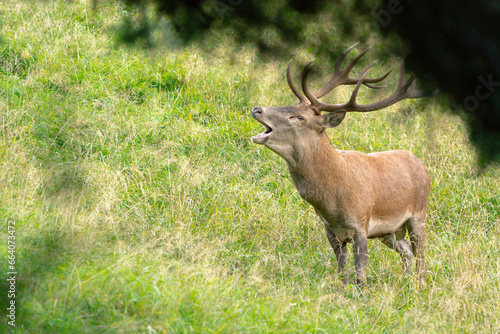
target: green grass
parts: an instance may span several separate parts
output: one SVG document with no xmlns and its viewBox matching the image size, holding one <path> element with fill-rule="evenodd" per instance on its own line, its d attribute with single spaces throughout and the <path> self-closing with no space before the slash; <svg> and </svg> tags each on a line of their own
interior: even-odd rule
<svg viewBox="0 0 500 334">
<path fill-rule="evenodd" d="M 285 62 L 259 59 L 253 46 L 238 47 L 225 37 L 215 34 L 202 47 L 142 49 L 117 46 L 112 32 L 126 13 L 118 4 L 104 4 L 96 14 L 88 2 L 33 2 L 14 0 L 3 3 L 0 52 L 0 110 L 2 114 L 0 145 L 1 310 L 5 313 L 8 265 L 7 250 L 7 221 L 16 221 L 17 319 L 15 333 L 298 333 L 403 333 L 407 332 L 492 333 L 500 329 L 500 172 L 492 168 L 479 175 L 463 123 L 437 104 L 418 101 L 405 102 L 379 113 L 348 115 L 342 125 L 328 133 L 336 147 L 367 152 L 408 148 L 427 165 L 432 179 L 426 256 L 430 272 L 427 285 L 419 287 L 413 278 L 404 277 L 398 255 L 375 240 L 369 242 L 368 289 L 362 292 L 352 285 L 343 290 L 337 277 L 335 260 L 320 222 L 309 205 L 301 200 L 294 188 L 283 160 L 268 150 L 251 143 L 250 137 L 263 129 L 248 116 L 253 105 L 288 105 L 295 101 L 284 80 Z M 373 70 L 380 73 L 393 62 L 389 59 Z M 297 51 L 297 59 L 306 59 L 310 53 Z M 10 330 L 3 312 L 0 325 Z M 338 46 L 341 50 L 354 41 L 342 41 Z M 346 89 L 335 96 L 341 99 L 349 94 Z M 352 276 L 352 255 L 348 264 Z M 377 95 L 362 94 L 367 99 Z"/>
</svg>

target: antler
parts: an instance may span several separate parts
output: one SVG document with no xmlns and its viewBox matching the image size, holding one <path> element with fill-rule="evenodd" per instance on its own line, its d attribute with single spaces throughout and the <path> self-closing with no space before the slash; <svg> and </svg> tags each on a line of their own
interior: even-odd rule
<svg viewBox="0 0 500 334">
<path fill-rule="evenodd" d="M 373 83 L 377 83 L 383 80 L 390 74 L 392 70 L 377 78 L 369 79 L 365 78 L 370 67 L 374 65 L 376 61 L 366 67 L 358 78 L 349 78 L 348 74 L 357 62 L 368 50 L 367 48 L 351 62 L 344 70 L 340 71 L 340 66 L 343 60 L 346 56 L 357 44 L 357 43 L 344 52 L 339 60 L 335 64 L 334 74 L 327 84 L 317 92 L 311 92 L 308 88 L 307 81 L 307 77 L 312 66 L 312 60 L 307 64 L 302 73 L 302 89 L 304 94 L 298 91 L 291 80 L 290 71 L 290 62 L 287 71 L 287 80 L 291 89 L 301 102 L 310 104 L 312 109 L 318 114 L 322 111 L 333 112 L 343 110 L 347 111 L 366 112 L 383 109 L 404 99 L 411 98 L 419 98 L 428 95 L 418 90 L 413 85 L 415 78 L 414 74 L 406 82 L 404 74 L 404 62 L 401 62 L 398 86 L 394 93 L 387 97 L 375 103 L 364 105 L 360 105 L 356 103 L 356 96 L 362 84 L 373 89 L 383 88 L 387 86 L 380 86 L 370 85 Z M 349 101 L 341 104 L 332 104 L 324 103 L 317 100 L 335 88 L 341 85 L 355 85 Z"/>
<path fill-rule="evenodd" d="M 290 88 L 294 94 L 299 100 L 302 103 L 309 103 L 309 101 L 295 86 L 292 80 L 291 75 L 291 65 L 292 61 L 291 59 L 287 67 L 287 69 L 286 76 L 288 84 Z"/>
<path fill-rule="evenodd" d="M 341 85 L 355 85 L 360 81 L 361 77 L 356 78 L 352 78 L 348 77 L 349 73 L 359 60 L 371 47 L 369 47 L 361 52 L 344 70 L 340 70 L 341 64 L 345 58 L 350 52 L 353 49 L 359 44 L 359 42 L 346 49 L 336 63 L 334 69 L 334 73 L 330 80 L 318 91 L 313 94 L 319 99 L 328 93 L 335 88 Z M 383 81 L 392 71 L 392 69 L 386 73 L 382 76 L 378 78 L 369 79 L 365 79 L 363 83 L 366 86 L 373 89 L 378 89 L 387 87 L 386 85 L 382 86 L 371 85 L 371 83 L 377 83 Z"/>
</svg>

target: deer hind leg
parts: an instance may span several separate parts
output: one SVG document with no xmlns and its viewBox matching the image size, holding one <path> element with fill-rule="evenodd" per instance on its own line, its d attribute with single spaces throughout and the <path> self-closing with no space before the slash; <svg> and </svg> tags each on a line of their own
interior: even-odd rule
<svg viewBox="0 0 500 334">
<path fill-rule="evenodd" d="M 411 266 L 414 254 L 413 253 L 411 244 L 408 240 L 404 238 L 405 231 L 403 226 L 403 236 L 399 241 L 395 234 L 388 235 L 380 238 L 383 244 L 394 250 L 399 253 L 402 259 L 403 265 L 403 269 L 408 275 L 411 274 Z M 399 234 L 398 232 L 395 233 Z"/>
<path fill-rule="evenodd" d="M 356 285 L 366 285 L 366 275 L 365 271 L 368 258 L 368 254 L 367 237 L 365 231 L 356 231 L 354 235 L 353 251 L 354 255 L 355 267 L 356 275 L 355 273 L 356 281 Z"/>
<path fill-rule="evenodd" d="M 345 269 L 346 260 L 347 256 L 346 242 L 338 239 L 333 232 L 326 228 L 326 232 L 328 240 L 334 251 L 335 255 L 337 259 L 338 269 L 338 273 L 341 280 L 344 286 L 348 284 L 348 278 Z"/>
<path fill-rule="evenodd" d="M 425 281 L 427 273 L 427 268 L 425 263 L 424 250 L 426 235 L 426 215 L 424 214 L 420 216 L 415 216 L 409 219 L 407 223 L 407 228 L 409 233 L 412 249 L 414 254 L 416 258 L 416 273 L 419 279 Z"/>
</svg>

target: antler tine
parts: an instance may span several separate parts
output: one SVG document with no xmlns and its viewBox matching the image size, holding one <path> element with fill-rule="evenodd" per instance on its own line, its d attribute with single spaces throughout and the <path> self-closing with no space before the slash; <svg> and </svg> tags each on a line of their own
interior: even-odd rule
<svg viewBox="0 0 500 334">
<path fill-rule="evenodd" d="M 409 79 L 405 81 L 404 66 L 404 60 L 400 66 L 400 73 L 399 75 L 398 86 L 394 92 L 389 96 L 377 102 L 371 104 L 363 105 L 359 105 L 355 103 L 352 97 L 349 102 L 342 106 L 346 111 L 359 112 L 368 112 L 382 109 L 394 104 L 404 99 L 413 98 L 418 98 L 423 97 L 429 95 L 416 89 L 413 84 L 415 79 L 415 75 L 412 75 Z M 336 106 L 334 108 L 328 106 L 321 110 L 328 111 L 336 111 L 340 107 Z M 360 86 L 359 82 L 357 86 Z"/>
<path fill-rule="evenodd" d="M 399 82 L 397 90 L 404 91 L 404 97 L 400 100 L 408 98 L 419 98 L 432 96 L 436 95 L 439 89 L 435 89 L 431 92 L 426 92 L 418 90 L 415 86 L 415 74 L 412 74 L 410 78 L 405 82 L 404 79 L 404 59 L 400 66 Z"/>
<path fill-rule="evenodd" d="M 347 80 L 348 79 L 347 76 L 362 56 L 371 49 L 371 46 L 370 46 L 364 50 L 351 61 L 351 63 L 342 71 L 343 76 L 345 76 Z"/>
<path fill-rule="evenodd" d="M 313 93 L 309 91 L 308 87 L 307 86 L 307 77 L 312 66 L 313 62 L 313 60 L 312 60 L 307 63 L 302 72 L 301 79 L 301 81 L 302 89 L 305 95 L 309 100 L 311 104 L 311 108 L 315 111 L 316 114 L 320 114 L 323 103 L 319 101 Z"/>
<path fill-rule="evenodd" d="M 340 57 L 335 64 L 334 69 L 334 73 L 328 82 L 318 91 L 313 94 L 318 98 L 322 97 L 340 85 L 345 84 L 349 84 L 348 82 L 352 82 L 351 84 L 355 84 L 354 79 L 349 78 L 348 75 L 349 73 L 362 56 L 370 49 L 368 48 L 364 50 L 349 63 L 349 65 L 343 70 L 340 69 L 342 63 L 345 58 L 359 43 L 359 42 L 346 49 Z"/>
<path fill-rule="evenodd" d="M 392 71 L 392 69 L 390 69 L 390 70 L 380 77 L 371 79 L 365 79 L 363 82 L 364 85 L 372 89 L 378 89 L 385 88 L 388 86 L 386 85 L 377 86 L 370 83 L 376 83 L 385 80 L 389 75 Z"/>
<path fill-rule="evenodd" d="M 334 68 L 334 73 L 328 82 L 318 91 L 313 94 L 318 98 L 321 98 L 335 88 L 341 85 L 355 85 L 360 79 L 360 77 L 356 78 L 351 78 L 348 76 L 353 67 L 356 65 L 359 60 L 371 47 L 369 47 L 364 50 L 351 61 L 344 70 L 340 69 L 341 64 L 345 58 L 350 52 L 353 49 L 360 43 L 358 42 L 347 49 L 336 62 Z M 381 82 L 389 75 L 392 70 L 390 70 L 382 76 L 377 78 L 369 79 L 365 79 L 363 83 L 366 86 L 372 89 L 378 89 L 388 87 L 385 85 L 379 86 L 371 84 L 374 83 Z"/>
<path fill-rule="evenodd" d="M 399 76 L 398 85 L 398 89 L 402 87 L 403 87 L 404 83 L 405 83 L 404 72 L 404 60 L 403 60 L 400 65 L 399 68 Z"/>
<path fill-rule="evenodd" d="M 307 78 L 313 63 L 313 61 L 308 62 L 302 71 L 301 80 L 302 89 L 304 94 L 300 93 L 291 81 L 290 70 L 290 64 L 288 65 L 287 74 L 287 79 L 292 90 L 301 102 L 310 103 L 310 107 L 319 115 L 321 111 L 334 112 L 342 110 L 356 112 L 368 112 L 383 109 L 404 99 L 413 98 L 419 98 L 431 95 L 417 90 L 414 85 L 415 75 L 413 75 L 407 80 L 405 80 L 404 65 L 404 61 L 400 64 L 398 85 L 395 91 L 389 96 L 375 103 L 363 105 L 359 105 L 355 102 L 361 85 L 366 85 L 371 88 L 367 83 L 379 82 L 383 80 L 391 73 L 392 69 L 380 77 L 372 79 L 366 79 L 367 71 L 378 61 L 375 61 L 365 68 L 363 70 L 359 78 L 354 79 L 347 76 L 349 72 L 360 58 L 368 49 L 364 51 L 353 60 L 344 70 L 340 71 L 340 64 L 343 59 L 356 45 L 354 45 L 344 52 L 340 60 L 336 62 L 334 75 L 330 80 L 318 93 L 314 93 L 309 90 L 307 82 Z M 348 101 L 340 104 L 330 104 L 319 101 L 319 98 L 328 91 L 341 84 L 356 84 Z M 435 90 L 432 94 L 436 94 Z"/>
<path fill-rule="evenodd" d="M 396 91 L 400 90 L 400 91 L 404 93 L 405 98 L 417 98 L 422 97 L 430 95 L 426 93 L 417 89 L 416 88 L 414 82 L 415 84 L 415 78 L 416 78 L 415 74 L 412 74 L 409 79 L 405 82 L 404 79 L 404 67 L 405 69 L 404 62 L 405 64 L 404 59 L 401 63 L 400 67 L 399 82 L 398 87 Z"/>
<path fill-rule="evenodd" d="M 368 71 L 376 62 L 375 61 L 364 69 L 348 101 L 341 104 L 331 104 L 320 102 L 308 89 L 306 79 L 307 79 L 307 75 L 312 65 L 312 62 L 308 63 L 304 69 L 302 76 L 302 87 L 305 94 L 311 102 L 311 106 L 316 113 L 323 111 L 332 112 L 343 110 L 350 112 L 368 112 L 382 109 L 394 104 L 404 99 L 424 97 L 430 95 L 416 89 L 414 86 L 415 75 L 412 75 L 409 79 L 405 81 L 404 68 L 404 62 L 401 63 L 398 84 L 398 86 L 395 91 L 389 96 L 375 103 L 364 105 L 358 105 L 356 102 L 357 95 L 360 88 L 368 79 L 365 79 Z"/>
<path fill-rule="evenodd" d="M 360 42 L 356 42 L 355 44 L 351 46 L 343 52 L 340 58 L 336 61 L 334 69 L 335 71 L 335 73 L 340 72 L 340 68 L 341 64 L 345 58 L 359 43 Z"/>
<path fill-rule="evenodd" d="M 304 92 L 309 99 L 315 99 L 312 103 L 315 111 L 318 110 L 319 112 L 323 111 L 330 112 L 334 112 L 342 110 L 349 111 L 355 110 L 358 106 L 356 102 L 356 98 L 359 90 L 364 81 L 369 69 L 378 61 L 374 61 L 374 62 L 364 68 L 356 85 L 351 94 L 351 96 L 347 102 L 340 104 L 330 104 L 321 102 L 314 97 L 314 95 L 310 98 L 308 94 L 312 94 L 307 90 L 307 84 L 305 83 L 305 79 L 304 74 L 302 80 Z M 307 68 L 306 77 L 309 70 L 310 66 Z"/>
<path fill-rule="evenodd" d="M 360 78 L 355 87 L 353 91 L 349 100 L 342 109 L 346 109 L 347 110 L 350 108 L 354 108 L 357 106 L 356 101 L 357 94 L 360 88 L 364 81 L 368 71 L 373 65 L 377 63 L 376 59 L 375 61 L 363 69 L 362 74 L 361 72 Z"/>
<path fill-rule="evenodd" d="M 301 103 L 307 103 L 309 102 L 305 96 L 296 88 L 291 77 L 291 66 L 292 60 L 290 60 L 290 61 L 287 68 L 286 76 L 287 82 L 290 88 L 294 94 L 299 100 Z"/>
<path fill-rule="evenodd" d="M 353 108 L 356 104 L 355 100 L 358 92 L 361 86 L 369 68 L 374 65 L 376 61 L 371 64 L 364 69 L 359 80 L 356 85 L 349 101 L 345 103 L 341 104 L 329 104 L 319 101 L 317 97 L 308 89 L 307 81 L 307 77 L 314 61 L 309 61 L 303 69 L 301 81 L 302 85 L 302 89 L 304 93 L 309 100 L 311 104 L 311 108 L 318 114 L 322 111 L 330 111 L 330 112 L 342 110 L 346 110 L 350 107 Z"/>
</svg>

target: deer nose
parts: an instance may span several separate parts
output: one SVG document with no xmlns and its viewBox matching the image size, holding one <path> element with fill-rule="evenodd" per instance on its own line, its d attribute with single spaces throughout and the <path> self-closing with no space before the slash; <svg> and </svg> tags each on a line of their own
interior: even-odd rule
<svg viewBox="0 0 500 334">
<path fill-rule="evenodd" d="M 263 113 L 263 111 L 262 107 L 254 107 L 252 110 L 252 116 L 255 118 L 259 116 Z"/>
</svg>

